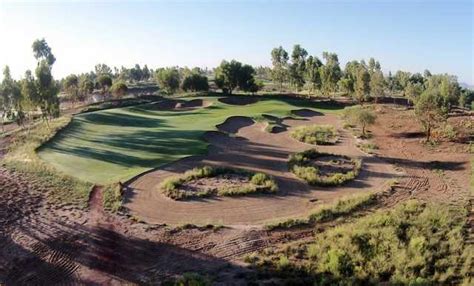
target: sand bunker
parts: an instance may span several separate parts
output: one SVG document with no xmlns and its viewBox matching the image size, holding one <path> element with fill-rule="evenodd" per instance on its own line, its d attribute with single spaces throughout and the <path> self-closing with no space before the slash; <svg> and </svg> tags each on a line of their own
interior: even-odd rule
<svg viewBox="0 0 474 286">
<path fill-rule="evenodd" d="M 220 102 L 231 105 L 247 105 L 252 104 L 258 102 L 258 98 L 254 97 L 244 96 L 228 96 L 230 97 L 225 97 L 217 99 L 220 101 Z"/>
<path fill-rule="evenodd" d="M 199 108 L 204 108 L 210 106 L 213 102 L 200 99 L 186 100 L 177 100 L 167 99 L 153 104 L 154 109 L 157 110 L 174 110 L 178 111 L 189 110 Z"/>
<path fill-rule="evenodd" d="M 217 127 L 219 131 L 227 133 L 237 133 L 239 129 L 249 126 L 253 125 L 255 123 L 254 120 L 248 117 L 242 116 L 233 116 L 226 119 L 225 122 L 216 126 Z"/>
<path fill-rule="evenodd" d="M 300 109 L 296 110 L 290 111 L 297 116 L 304 117 L 308 117 L 319 116 L 323 115 L 322 113 L 318 112 L 308 109 Z"/>
</svg>

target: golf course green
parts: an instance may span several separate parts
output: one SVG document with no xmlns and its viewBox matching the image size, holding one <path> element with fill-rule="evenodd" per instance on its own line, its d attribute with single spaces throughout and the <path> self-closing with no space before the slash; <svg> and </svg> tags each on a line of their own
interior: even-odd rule
<svg viewBox="0 0 474 286">
<path fill-rule="evenodd" d="M 216 130 L 216 126 L 232 116 L 246 116 L 263 120 L 262 113 L 276 117 L 296 116 L 290 112 L 297 109 L 306 108 L 325 113 L 333 113 L 342 110 L 334 106 L 294 99 L 263 98 L 255 103 L 244 105 L 234 105 L 222 103 L 215 96 L 179 98 L 184 100 L 201 99 L 209 102 L 210 106 L 192 109 L 174 110 L 161 110 L 153 104 L 145 104 L 127 107 L 84 113 L 74 116 L 70 124 L 56 135 L 51 141 L 43 145 L 38 151 L 39 157 L 62 172 L 92 183 L 103 184 L 126 180 L 138 174 L 184 157 L 206 153 L 208 145 L 202 135 L 207 131 Z"/>
</svg>

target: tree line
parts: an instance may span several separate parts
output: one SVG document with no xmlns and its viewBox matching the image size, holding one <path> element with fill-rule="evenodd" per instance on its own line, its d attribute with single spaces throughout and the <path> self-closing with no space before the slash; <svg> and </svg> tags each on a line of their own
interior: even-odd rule
<svg viewBox="0 0 474 286">
<path fill-rule="evenodd" d="M 364 60 L 353 60 L 346 63 L 345 67 L 341 68 L 337 53 L 322 52 L 322 60 L 317 56 L 309 55 L 307 51 L 299 45 L 294 45 L 291 55 L 281 46 L 272 49 L 271 53 L 272 67 L 269 72 L 272 79 L 279 86 L 281 93 L 286 86 L 299 92 L 305 87 L 310 94 L 319 94 L 323 96 L 329 96 L 339 93 L 351 96 L 361 104 L 372 99 L 376 102 L 379 98 L 389 95 L 398 95 L 407 97 L 410 101 L 415 102 L 426 90 L 438 89 L 443 97 L 442 101 L 449 106 L 456 105 L 464 106 L 471 103 L 474 99 L 473 92 L 460 86 L 455 76 L 444 74 L 433 75 L 426 69 L 423 74 L 398 71 L 393 75 L 389 71 L 387 75 L 383 73 L 380 62 L 371 57 L 368 62 Z"/>
</svg>

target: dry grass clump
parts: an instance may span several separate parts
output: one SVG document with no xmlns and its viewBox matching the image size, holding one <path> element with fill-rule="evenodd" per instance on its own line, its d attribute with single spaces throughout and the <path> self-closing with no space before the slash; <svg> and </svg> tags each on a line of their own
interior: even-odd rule
<svg viewBox="0 0 474 286">
<path fill-rule="evenodd" d="M 310 144 L 319 145 L 331 145 L 336 143 L 338 139 L 337 132 L 333 126 L 329 125 L 310 125 L 306 126 L 300 126 L 295 128 L 290 134 L 291 137 L 299 141 Z"/>
</svg>

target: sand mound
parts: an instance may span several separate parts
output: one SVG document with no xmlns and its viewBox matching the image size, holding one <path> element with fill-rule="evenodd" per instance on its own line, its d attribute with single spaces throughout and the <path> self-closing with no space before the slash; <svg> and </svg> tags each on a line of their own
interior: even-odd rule
<svg viewBox="0 0 474 286">
<path fill-rule="evenodd" d="M 290 111 L 294 114 L 301 117 L 308 117 L 319 116 L 323 115 L 322 113 L 318 112 L 308 109 L 300 109 L 296 110 Z"/>
<path fill-rule="evenodd" d="M 251 118 L 242 116 L 233 116 L 226 119 L 225 122 L 216 126 L 217 127 L 219 131 L 227 133 L 237 133 L 239 129 L 243 128 L 244 127 L 250 126 L 254 124 L 254 122 Z"/>
<path fill-rule="evenodd" d="M 245 105 L 252 104 L 258 102 L 258 100 L 256 97 L 242 96 L 229 96 L 231 97 L 227 97 L 219 98 L 218 100 L 223 103 L 231 105 Z"/>
</svg>

